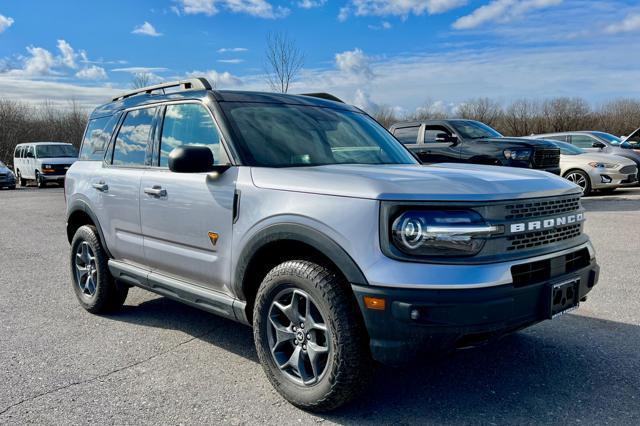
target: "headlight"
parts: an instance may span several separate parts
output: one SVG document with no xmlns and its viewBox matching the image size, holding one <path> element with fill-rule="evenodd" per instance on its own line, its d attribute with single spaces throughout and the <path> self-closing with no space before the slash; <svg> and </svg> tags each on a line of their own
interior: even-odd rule
<svg viewBox="0 0 640 426">
<path fill-rule="evenodd" d="M 592 162 L 589 162 L 591 163 L 587 163 L 592 167 L 597 168 L 609 168 L 613 169 L 618 167 L 620 165 L 613 163 L 612 163 Z"/>
<path fill-rule="evenodd" d="M 54 168 L 50 165 L 46 164 L 42 166 L 44 167 L 42 168 L 49 169 Z"/>
<path fill-rule="evenodd" d="M 504 156 L 508 159 L 515 160 L 526 161 L 530 159 L 532 151 L 529 149 L 508 149 L 503 151 Z"/>
<path fill-rule="evenodd" d="M 413 210 L 402 213 L 393 222 L 391 232 L 394 245 L 403 252 L 410 255 L 425 256 L 469 256 L 477 254 L 483 248 L 485 237 L 500 231 L 498 227 L 487 225 L 478 213 L 465 210 L 439 211 L 422 210 Z"/>
</svg>

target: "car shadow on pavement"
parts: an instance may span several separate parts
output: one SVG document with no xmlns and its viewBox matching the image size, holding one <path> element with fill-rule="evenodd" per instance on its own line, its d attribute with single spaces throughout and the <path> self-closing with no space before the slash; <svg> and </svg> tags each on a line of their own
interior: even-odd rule
<svg viewBox="0 0 640 426">
<path fill-rule="evenodd" d="M 378 367 L 368 390 L 356 401 L 334 412 L 320 415 L 324 419 L 340 423 L 405 423 L 420 418 L 425 423 L 591 423 L 640 423 L 640 326 L 570 314 L 556 320 L 548 321 L 483 347 L 456 352 L 440 359 L 425 359 L 422 363 L 400 368 Z M 157 298 L 126 309 L 110 318 L 140 325 L 180 330 L 210 344 L 257 362 L 250 328 L 165 298 Z"/>
</svg>

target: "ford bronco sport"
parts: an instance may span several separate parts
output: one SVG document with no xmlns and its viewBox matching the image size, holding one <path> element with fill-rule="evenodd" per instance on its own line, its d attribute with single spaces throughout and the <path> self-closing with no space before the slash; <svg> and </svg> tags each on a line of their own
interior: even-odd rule
<svg viewBox="0 0 640 426">
<path fill-rule="evenodd" d="M 479 344 L 575 309 L 597 282 L 598 270 L 591 243 L 583 231 L 584 216 L 578 186 L 551 174 L 534 170 L 458 164 L 420 165 L 404 146 L 364 112 L 343 103 L 312 96 L 213 90 L 204 78 L 144 88 L 121 96 L 92 112 L 78 160 L 68 171 L 65 188 L 72 285 L 80 304 L 91 313 L 103 313 L 122 306 L 130 286 L 137 286 L 253 327 L 256 350 L 269 380 L 282 396 L 299 407 L 317 411 L 334 409 L 355 396 L 366 384 L 374 360 L 392 364 L 421 359 L 425 352 Z"/>
</svg>

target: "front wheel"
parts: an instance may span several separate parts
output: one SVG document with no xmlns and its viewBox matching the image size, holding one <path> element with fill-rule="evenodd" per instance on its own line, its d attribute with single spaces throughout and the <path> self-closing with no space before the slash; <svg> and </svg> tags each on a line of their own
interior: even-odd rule
<svg viewBox="0 0 640 426">
<path fill-rule="evenodd" d="M 591 192 L 591 185 L 589 176 L 584 172 L 580 170 L 572 170 L 566 173 L 564 177 L 568 180 L 577 185 L 582 189 L 583 195 L 589 195 Z"/>
<path fill-rule="evenodd" d="M 27 183 L 26 179 L 23 178 L 19 170 L 18 169 L 16 177 L 18 182 L 21 187 L 26 187 Z"/>
<path fill-rule="evenodd" d="M 110 312 L 120 307 L 124 302 L 128 293 L 128 287 L 117 283 L 110 274 L 108 267 L 108 256 L 102 247 L 95 226 L 84 225 L 80 227 L 74 235 L 71 246 L 71 256 L 70 263 L 73 288 L 78 300 L 83 308 L 92 313 L 98 314 Z"/>
<path fill-rule="evenodd" d="M 320 412 L 334 409 L 346 403 L 358 395 L 368 382 L 372 364 L 366 331 L 351 291 L 344 279 L 329 269 L 309 261 L 296 260 L 284 262 L 270 271 L 264 279 L 258 291 L 253 314 L 254 339 L 258 355 L 265 372 L 272 385 L 288 401 L 303 409 Z"/>
<path fill-rule="evenodd" d="M 36 171 L 35 176 L 36 181 L 38 189 L 39 188 L 45 188 L 46 186 L 46 182 L 40 173 Z"/>
</svg>

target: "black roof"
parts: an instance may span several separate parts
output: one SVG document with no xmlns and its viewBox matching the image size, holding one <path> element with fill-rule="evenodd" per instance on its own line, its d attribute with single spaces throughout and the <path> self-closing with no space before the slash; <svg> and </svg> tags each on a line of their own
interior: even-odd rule
<svg viewBox="0 0 640 426">
<path fill-rule="evenodd" d="M 313 106 L 353 111 L 361 111 L 357 108 L 341 102 L 329 100 L 325 98 L 317 97 L 317 94 L 309 95 L 298 95 L 264 92 L 228 90 L 184 90 L 166 94 L 161 93 L 155 94 L 142 93 L 122 98 L 116 98 L 111 102 L 97 107 L 91 115 L 91 119 L 111 115 L 120 110 L 138 106 L 149 105 L 165 101 L 203 99 L 211 95 L 216 102 L 239 102 L 272 103 Z"/>
</svg>

